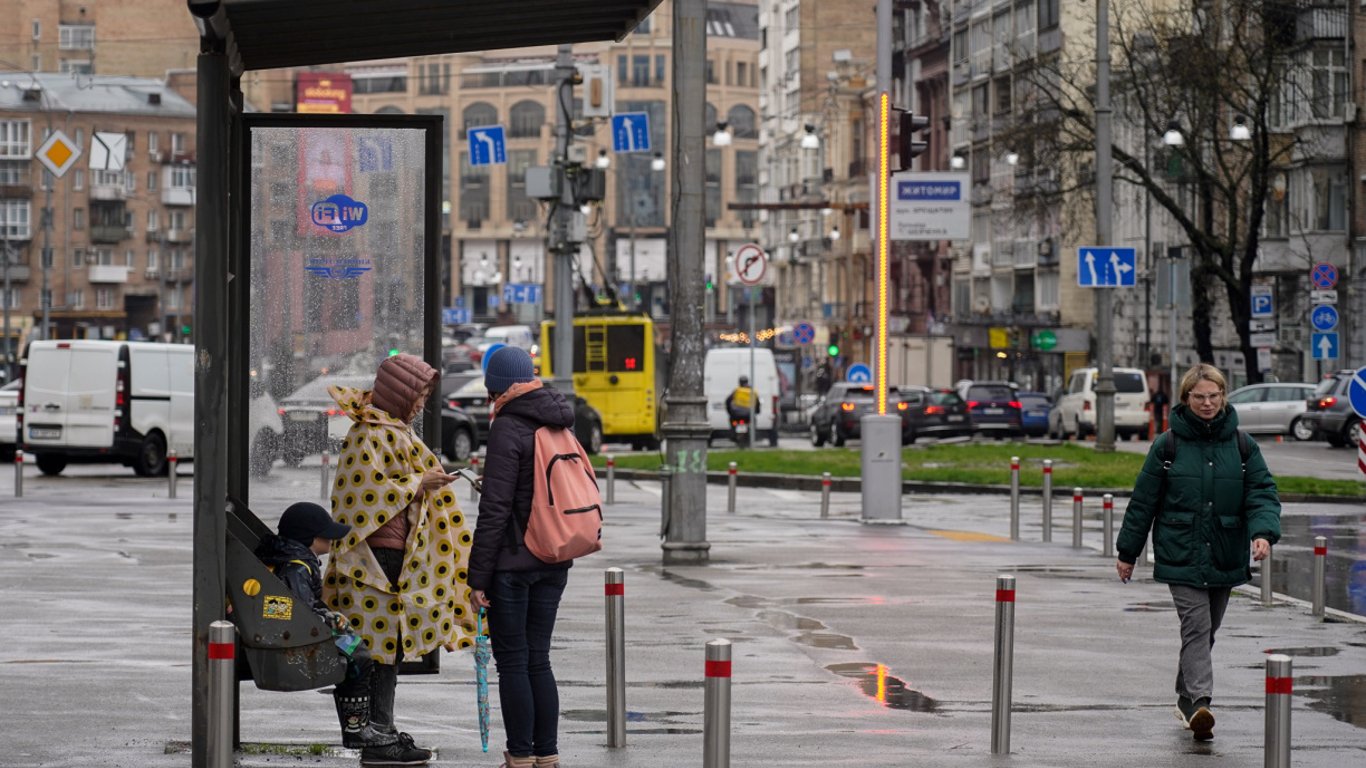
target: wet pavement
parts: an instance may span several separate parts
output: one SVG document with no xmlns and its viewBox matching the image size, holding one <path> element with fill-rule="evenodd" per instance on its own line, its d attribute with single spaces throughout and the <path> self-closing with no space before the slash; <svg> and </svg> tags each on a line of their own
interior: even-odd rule
<svg viewBox="0 0 1366 768">
<path fill-rule="evenodd" d="M 567 766 L 701 766 L 703 644 L 724 636 L 734 644 L 732 763 L 738 766 L 1093 766 L 1116 759 L 1143 766 L 1251 766 L 1261 762 L 1264 657 L 1273 650 L 1295 656 L 1294 765 L 1326 768 L 1366 763 L 1366 624 L 1313 621 L 1301 604 L 1281 603 L 1267 610 L 1247 596 L 1234 598 L 1215 647 L 1217 738 L 1210 744 L 1193 743 L 1171 714 L 1178 636 L 1169 593 L 1143 569 L 1129 585 L 1115 580 L 1112 562 L 1099 556 L 1099 522 L 1086 520 L 1087 550 L 1070 549 L 1070 505 L 1058 505 L 1053 544 L 1039 543 L 1038 505 L 1023 507 L 1022 543 L 1005 542 L 1007 501 L 993 497 L 906 496 L 903 527 L 858 525 L 858 496 L 834 494 L 831 520 L 818 520 L 818 493 L 740 488 L 740 515 L 725 514 L 725 486 L 709 487 L 711 565 L 680 568 L 660 565 L 658 486 L 619 483 L 605 534 L 607 549 L 573 568 L 552 651 L 561 687 L 561 749 Z M 182 481 L 180 500 L 165 500 L 164 482 L 90 470 L 28 483 L 26 499 L 13 500 L 0 472 L 0 608 L 7 640 L 0 648 L 0 688 L 6 695 L 7 727 L 0 731 L 0 764 L 7 766 L 187 766 L 190 710 L 190 481 Z M 310 745 L 337 743 L 330 697 L 317 692 L 273 693 L 242 686 L 242 736 L 254 751 L 239 756 L 239 766 L 354 766 L 355 753 L 309 754 Z M 494 766 L 498 758 L 479 753 L 470 655 L 444 654 L 441 675 L 403 678 L 397 707 L 401 726 L 439 751 L 438 766 Z M 994 581 L 999 572 L 1018 576 L 1012 756 L 990 756 L 991 667 Z M 606 749 L 601 569 L 616 565 L 626 570 L 628 747 Z M 316 469 L 280 472 L 253 490 L 253 505 L 266 515 L 319 491 Z M 1287 510 L 1287 533 L 1303 518 L 1303 536 L 1332 528 L 1349 509 Z M 1296 528 L 1279 549 L 1287 552 L 1302 534 Z"/>
</svg>

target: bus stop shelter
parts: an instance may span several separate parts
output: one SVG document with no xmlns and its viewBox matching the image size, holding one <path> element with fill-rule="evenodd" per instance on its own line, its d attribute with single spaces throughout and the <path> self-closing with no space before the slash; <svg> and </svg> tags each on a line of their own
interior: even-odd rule
<svg viewBox="0 0 1366 768">
<path fill-rule="evenodd" d="M 484 0 L 329 0 L 186 0 L 199 30 L 195 268 L 196 365 L 193 597 L 192 743 L 194 767 L 207 766 L 208 636 L 210 623 L 225 618 L 227 515 L 229 498 L 249 499 L 251 472 L 249 466 L 252 344 L 252 278 L 282 255 L 253 248 L 249 204 L 260 164 L 252 162 L 252 132 L 306 128 L 410 131 L 415 178 L 414 215 L 421 231 L 404 250 L 421 291 L 415 337 L 428 361 L 437 361 L 439 349 L 439 218 L 433 209 L 442 181 L 432 170 L 440 161 L 442 125 L 433 118 L 372 119 L 368 116 L 251 116 L 242 100 L 241 78 L 247 71 L 506 48 L 623 39 L 661 0 L 521 0 L 515 3 L 489 3 Z M 341 259 L 308 269 L 344 270 L 355 263 Z M 440 415 L 428 414 L 426 426 L 435 434 Z M 288 284 L 283 289 L 282 299 L 292 295 Z M 399 315 L 393 323 L 413 320 Z"/>
</svg>

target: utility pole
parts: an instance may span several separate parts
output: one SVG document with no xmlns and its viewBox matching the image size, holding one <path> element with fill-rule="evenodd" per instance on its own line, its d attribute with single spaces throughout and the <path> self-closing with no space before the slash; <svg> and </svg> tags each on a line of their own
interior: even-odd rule
<svg viewBox="0 0 1366 768">
<path fill-rule="evenodd" d="M 50 295 L 52 256 L 50 241 L 53 223 L 52 194 L 57 176 L 43 171 L 45 195 L 45 202 L 42 214 L 43 242 L 41 253 L 42 289 L 40 294 L 42 339 L 51 339 L 50 314 L 51 295 Z"/>
<path fill-rule="evenodd" d="M 696 564 L 708 561 L 710 544 L 706 540 L 706 457 L 709 432 L 702 374 L 705 353 L 702 320 L 704 316 L 704 137 L 706 35 L 705 30 L 706 0 L 675 0 L 673 7 L 673 51 L 672 160 L 671 195 L 673 210 L 668 270 L 671 311 L 671 358 L 663 433 L 667 446 L 667 462 L 673 473 L 662 508 L 669 514 L 663 521 L 663 564 Z"/>
<path fill-rule="evenodd" d="M 4 236 L 3 297 L 0 298 L 3 302 L 3 335 L 5 375 L 6 382 L 12 381 L 14 376 L 13 355 L 11 336 L 11 275 L 10 271 L 12 259 L 11 250 L 11 244 L 8 232 L 8 221 L 7 212 L 0 208 L 5 214 L 0 220 L 0 231 Z"/>
<path fill-rule="evenodd" d="M 1096 124 L 1096 233 L 1098 246 L 1105 247 L 1112 243 L 1112 191 L 1113 187 L 1112 146 L 1112 115 L 1110 95 L 1109 0 L 1097 0 L 1096 61 L 1097 87 Z M 1114 413 L 1114 398 L 1115 390 L 1112 356 L 1113 333 L 1112 326 L 1112 287 L 1095 288 L 1095 323 L 1097 339 L 1098 378 L 1095 388 L 1097 405 L 1096 422 L 1097 428 L 1095 449 L 1100 452 L 1113 452 L 1115 448 Z"/>
<path fill-rule="evenodd" d="M 578 245 L 570 236 L 574 216 L 578 215 L 573 184 L 569 172 L 570 116 L 566 111 L 573 98 L 563 91 L 572 89 L 576 71 L 573 62 L 571 45 L 563 44 L 558 47 L 556 63 L 555 133 L 556 137 L 553 164 L 554 172 L 561 182 L 551 233 L 551 250 L 555 257 L 554 290 L 556 319 L 552 349 L 553 386 L 567 397 L 573 398 L 573 325 L 575 310 L 575 293 L 573 283 L 574 259 Z"/>
</svg>

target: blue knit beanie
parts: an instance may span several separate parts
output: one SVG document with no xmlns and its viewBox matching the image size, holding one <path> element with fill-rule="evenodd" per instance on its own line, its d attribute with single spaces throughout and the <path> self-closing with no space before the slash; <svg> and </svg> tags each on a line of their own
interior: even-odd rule
<svg viewBox="0 0 1366 768">
<path fill-rule="evenodd" d="M 523 348 L 512 346 L 503 346 L 493 352 L 489 358 L 485 374 L 485 387 L 489 392 L 500 393 L 508 391 L 513 384 L 529 382 L 535 379 L 534 366 L 528 353 Z"/>
</svg>

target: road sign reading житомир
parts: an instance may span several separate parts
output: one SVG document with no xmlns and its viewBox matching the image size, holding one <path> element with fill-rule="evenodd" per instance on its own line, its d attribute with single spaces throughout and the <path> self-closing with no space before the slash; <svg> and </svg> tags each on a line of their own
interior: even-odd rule
<svg viewBox="0 0 1366 768">
<path fill-rule="evenodd" d="M 1320 305 L 1313 308 L 1311 312 L 1311 323 L 1316 331 L 1323 332 L 1331 331 L 1338 325 L 1339 319 L 1339 314 L 1333 306 L 1327 305 Z"/>
<path fill-rule="evenodd" d="M 1084 246 L 1078 248 L 1078 287 L 1131 287 L 1136 285 L 1136 248 L 1119 248 Z"/>
</svg>

